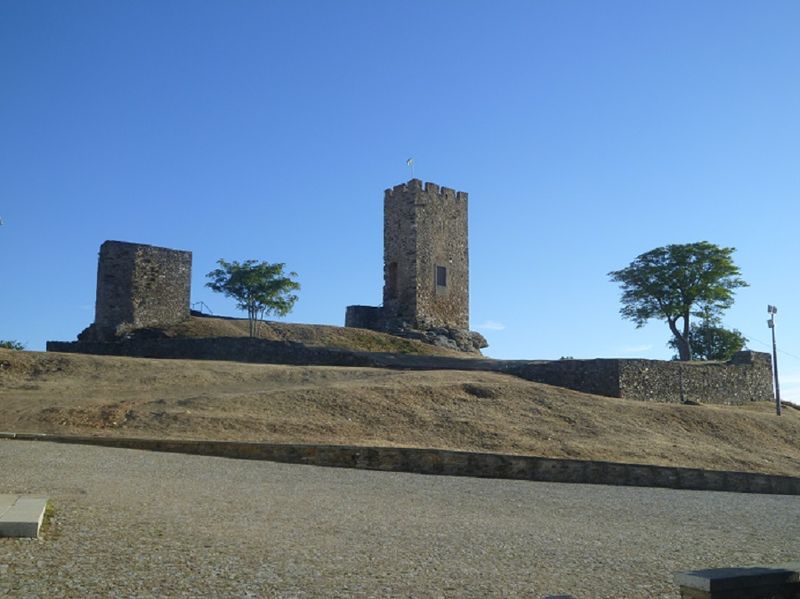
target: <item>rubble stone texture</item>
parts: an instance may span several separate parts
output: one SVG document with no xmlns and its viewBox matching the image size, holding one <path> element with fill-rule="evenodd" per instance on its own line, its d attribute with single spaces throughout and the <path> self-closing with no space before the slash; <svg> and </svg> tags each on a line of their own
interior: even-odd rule
<svg viewBox="0 0 800 599">
<path fill-rule="evenodd" d="M 406 321 L 416 328 L 448 327 L 464 330 L 469 328 L 468 227 L 468 197 L 465 193 L 413 179 L 407 183 L 386 190 L 384 198 L 384 278 L 383 305 L 385 317 L 389 319 L 396 318 Z"/>
<path fill-rule="evenodd" d="M 688 402 L 727 404 L 745 404 L 752 401 L 769 401 L 773 400 L 772 363 L 770 354 L 743 350 L 737 353 L 727 362 L 694 361 L 690 362 L 631 359 L 603 359 L 583 360 L 565 359 L 553 361 L 507 361 L 499 370 L 537 382 L 564 387 L 591 394 L 640 400 L 673 403 Z"/>
<path fill-rule="evenodd" d="M 345 326 L 385 331 L 397 335 L 413 338 L 444 347 L 477 353 L 488 344 L 482 336 L 469 330 L 468 194 L 417 179 L 413 179 L 385 191 L 384 200 L 384 274 L 383 303 L 381 307 L 353 305 L 346 308 Z"/>
<path fill-rule="evenodd" d="M 189 317 L 192 252 L 139 244 L 116 241 L 106 241 L 101 246 L 99 255 L 94 330 L 94 334 L 98 340 L 108 340 L 134 329 L 175 324 Z"/>
</svg>

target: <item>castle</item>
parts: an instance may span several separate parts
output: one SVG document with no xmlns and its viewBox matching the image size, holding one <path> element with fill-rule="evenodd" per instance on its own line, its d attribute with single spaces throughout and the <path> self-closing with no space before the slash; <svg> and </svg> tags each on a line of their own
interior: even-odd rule
<svg viewBox="0 0 800 599">
<path fill-rule="evenodd" d="M 383 303 L 381 307 L 354 305 L 346 308 L 345 326 L 371 329 L 420 338 L 470 351 L 476 351 L 487 344 L 479 334 L 469 332 L 468 194 L 416 179 L 384 191 L 384 250 Z"/>
<path fill-rule="evenodd" d="M 502 372 L 530 380 L 595 394 L 649 401 L 681 402 L 687 399 L 713 403 L 741 403 L 772 399 L 772 371 L 770 354 L 742 351 L 726 363 L 618 359 L 535 361 L 457 360 L 455 366 L 452 358 L 372 354 L 247 338 L 167 338 L 152 330 L 182 322 L 190 316 L 191 252 L 118 241 L 105 241 L 99 251 L 95 322 L 80 334 L 77 342 L 47 341 L 47 351 L 168 358 L 232 360 L 263 363 L 439 369 L 464 368 Z M 481 335 L 469 331 L 469 295 L 467 194 L 414 179 L 384 191 L 384 247 L 383 306 L 347 306 L 345 326 L 379 330 L 465 351 L 476 352 L 487 344 Z"/>
<path fill-rule="evenodd" d="M 345 326 L 378 330 L 415 338 L 454 349 L 475 352 L 488 345 L 480 334 L 469 331 L 468 208 L 468 193 L 413 179 L 384 192 L 384 266 L 383 307 L 349 306 L 346 311 Z M 80 341 L 109 341 L 138 329 L 176 324 L 190 315 L 191 252 L 119 241 L 106 241 L 100 246 L 94 323 L 79 336 Z"/>
</svg>

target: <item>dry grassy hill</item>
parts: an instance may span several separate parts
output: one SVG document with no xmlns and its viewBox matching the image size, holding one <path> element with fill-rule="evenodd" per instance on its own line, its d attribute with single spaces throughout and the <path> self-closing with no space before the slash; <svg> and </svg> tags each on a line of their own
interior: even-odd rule
<svg viewBox="0 0 800 599">
<path fill-rule="evenodd" d="M 434 346 L 417 340 L 403 338 L 371 330 L 324 325 L 298 324 L 269 321 L 262 321 L 259 325 L 259 337 L 270 340 L 298 342 L 310 346 L 323 346 L 357 351 L 398 353 L 402 354 L 433 355 L 467 358 L 481 357 L 476 355 Z M 222 318 L 192 316 L 183 322 L 159 330 L 169 337 L 248 337 L 248 321 L 244 319 Z"/>
<path fill-rule="evenodd" d="M 159 360 L 0 350 L 0 430 L 31 432 L 318 443 L 415 446 L 765 472 L 800 476 L 800 412 L 787 408 L 779 419 L 768 402 L 742 407 L 657 404 L 593 396 L 494 373 L 457 371 L 405 371 L 359 368 L 283 366 L 173 360 Z"/>
</svg>

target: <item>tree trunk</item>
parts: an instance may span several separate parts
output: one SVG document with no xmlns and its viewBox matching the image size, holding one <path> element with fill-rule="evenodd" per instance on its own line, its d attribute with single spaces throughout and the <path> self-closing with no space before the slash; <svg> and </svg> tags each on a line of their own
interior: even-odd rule
<svg viewBox="0 0 800 599">
<path fill-rule="evenodd" d="M 684 334 L 681 334 L 676 325 L 675 320 L 669 319 L 668 320 L 669 327 L 675 338 L 678 351 L 679 361 L 691 361 L 691 349 L 689 341 L 689 337 L 686 324 L 684 326 Z M 688 324 L 688 318 L 684 321 Z"/>
<path fill-rule="evenodd" d="M 249 335 L 251 338 L 255 337 L 255 332 L 256 314 L 254 308 L 248 306 L 248 315 Z"/>
<path fill-rule="evenodd" d="M 692 360 L 691 338 L 690 335 L 690 314 L 687 308 L 683 316 L 683 338 L 685 342 L 686 346 L 686 360 L 688 361 Z"/>
<path fill-rule="evenodd" d="M 262 316 L 258 311 L 254 312 L 253 325 L 252 337 L 257 338 L 259 337 L 259 331 L 260 323 Z"/>
<path fill-rule="evenodd" d="M 679 354 L 679 361 L 691 361 L 691 349 L 688 341 L 681 336 L 677 335 L 675 336 Z"/>
</svg>

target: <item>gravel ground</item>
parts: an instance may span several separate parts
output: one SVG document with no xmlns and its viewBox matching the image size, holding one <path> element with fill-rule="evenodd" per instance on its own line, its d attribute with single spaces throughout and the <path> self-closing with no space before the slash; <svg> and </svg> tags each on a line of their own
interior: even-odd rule
<svg viewBox="0 0 800 599">
<path fill-rule="evenodd" d="M 670 574 L 678 570 L 789 561 L 800 557 L 800 498 L 794 497 L 526 482 L 374 472 L 33 442 L 0 441 L 0 493 L 47 493 L 57 514 L 40 540 L 0 539 L 0 597 L 538 597 L 567 592 L 580 599 L 679 597 Z"/>
</svg>

